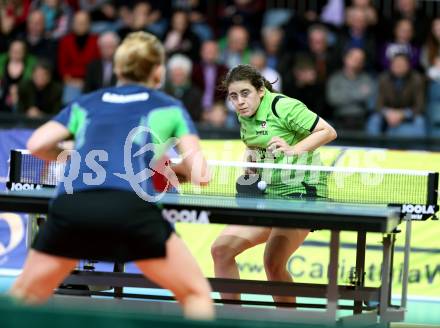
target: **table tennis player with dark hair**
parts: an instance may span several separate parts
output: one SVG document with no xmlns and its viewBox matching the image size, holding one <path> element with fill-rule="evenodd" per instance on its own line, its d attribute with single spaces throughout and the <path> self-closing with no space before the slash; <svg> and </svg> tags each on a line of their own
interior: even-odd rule
<svg viewBox="0 0 440 328">
<path fill-rule="evenodd" d="M 310 110 L 299 100 L 287 97 L 272 90 L 272 85 L 251 65 L 238 65 L 230 70 L 223 81 L 228 97 L 236 111 L 240 125 L 242 139 L 254 162 L 265 163 L 270 155 L 273 163 L 313 165 L 321 165 L 316 149 L 336 138 L 336 132 L 327 122 Z M 290 229 L 228 225 L 216 240 L 211 249 L 216 277 L 238 279 L 240 275 L 234 258 L 249 248 L 265 242 L 264 265 L 268 280 L 279 281 L 293 281 L 286 267 L 287 261 L 304 241 L 310 230 L 305 229 Z M 245 193 L 248 188 L 254 186 L 253 191 L 281 197 L 299 197 L 309 199 L 320 197 L 326 197 L 327 191 L 325 177 L 311 176 L 308 172 L 298 178 L 294 169 L 288 172 L 292 177 L 286 176 L 279 170 L 275 170 L 268 175 L 262 174 L 260 169 L 255 171 L 260 180 L 253 184 L 237 184 L 237 193 Z M 296 302 L 294 297 L 273 296 L 276 302 Z M 240 295 L 230 294 L 222 294 L 223 298 L 238 299 Z M 265 176 L 269 176 L 271 181 L 264 181 Z"/>
</svg>

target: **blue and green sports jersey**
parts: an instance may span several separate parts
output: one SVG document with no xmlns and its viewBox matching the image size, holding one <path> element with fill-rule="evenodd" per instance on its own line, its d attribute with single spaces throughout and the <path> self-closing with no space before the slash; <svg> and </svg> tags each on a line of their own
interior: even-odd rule
<svg viewBox="0 0 440 328">
<path fill-rule="evenodd" d="M 174 145 L 173 137 L 178 138 L 190 134 L 197 134 L 195 127 L 187 111 L 181 102 L 167 95 L 160 91 L 133 84 L 103 89 L 83 96 L 62 110 L 54 119 L 66 127 L 74 137 L 76 150 L 79 157 L 72 156 L 63 175 L 72 180 L 73 191 L 78 191 L 94 189 L 105 189 L 134 190 L 128 179 L 139 186 L 150 195 L 154 193 L 150 176 L 154 159 L 163 155 L 169 147 Z M 66 193 L 66 181 L 59 186 L 59 193 Z M 142 175 L 142 171 L 147 174 Z"/>
</svg>

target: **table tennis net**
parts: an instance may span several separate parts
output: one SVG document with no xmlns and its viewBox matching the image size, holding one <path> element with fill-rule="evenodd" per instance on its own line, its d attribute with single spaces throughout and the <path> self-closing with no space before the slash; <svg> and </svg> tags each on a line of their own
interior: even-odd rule
<svg viewBox="0 0 440 328">
<path fill-rule="evenodd" d="M 45 187 L 53 187 L 57 185 L 64 170 L 65 165 L 58 163 L 55 161 L 44 161 L 32 155 L 26 150 L 11 150 L 9 164 L 9 182 L 11 183 L 32 184 L 41 185 Z"/>
<path fill-rule="evenodd" d="M 177 192 L 189 195 L 193 194 L 228 197 L 234 197 L 238 194 L 243 197 L 262 197 L 277 198 L 281 197 L 322 198 L 337 202 L 384 204 L 437 204 L 438 173 L 426 171 L 412 170 L 337 167 L 264 163 L 232 162 L 208 160 L 211 176 L 211 182 L 206 186 L 201 187 L 186 183 L 181 183 L 177 188 L 169 188 L 168 192 Z M 63 173 L 64 165 L 59 163 L 40 160 L 26 151 L 16 150 L 11 152 L 9 181 L 24 184 L 37 184 L 46 187 L 54 187 L 59 183 Z"/>
</svg>

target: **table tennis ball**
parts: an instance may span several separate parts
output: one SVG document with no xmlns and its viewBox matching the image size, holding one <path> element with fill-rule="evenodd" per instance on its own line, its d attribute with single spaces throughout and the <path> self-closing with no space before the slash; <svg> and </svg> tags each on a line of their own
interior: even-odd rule
<svg viewBox="0 0 440 328">
<path fill-rule="evenodd" d="M 259 181 L 257 185 L 258 189 L 262 191 L 264 191 L 266 189 L 267 185 L 268 184 L 264 181 Z"/>
</svg>

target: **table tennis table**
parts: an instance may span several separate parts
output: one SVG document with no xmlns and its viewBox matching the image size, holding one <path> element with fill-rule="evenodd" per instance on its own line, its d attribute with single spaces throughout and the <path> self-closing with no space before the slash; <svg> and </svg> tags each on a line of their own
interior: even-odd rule
<svg viewBox="0 0 440 328">
<path fill-rule="evenodd" d="M 404 320 L 406 303 L 411 231 L 411 220 L 401 216 L 401 207 L 369 204 L 339 203 L 323 200 L 315 201 L 296 199 L 275 199 L 194 195 L 165 194 L 158 203 L 161 207 L 164 218 L 174 222 L 233 224 L 293 228 L 326 229 L 331 231 L 329 246 L 328 284 L 291 283 L 210 278 L 210 282 L 214 291 L 222 292 L 324 298 L 328 300 L 324 305 L 296 303 L 296 309 L 289 309 L 288 316 L 294 322 L 312 323 L 335 322 L 350 323 L 352 319 L 366 324 L 383 323 Z M 51 200 L 54 195 L 54 189 L 44 189 L 28 191 L 0 191 L 0 211 L 46 214 Z M 157 286 L 145 279 L 142 275 L 122 272 L 99 272 L 78 270 L 66 279 L 65 284 L 82 285 L 105 285 L 117 288 L 126 287 L 152 288 Z M 383 245 L 382 258 L 381 283 L 379 287 L 364 287 L 366 236 L 369 232 L 381 233 Z M 349 285 L 338 285 L 338 265 L 341 231 L 357 231 L 355 278 Z M 394 245 L 399 224 L 403 221 L 406 222 L 402 287 L 400 305 L 391 305 L 391 288 Z M 353 315 L 338 318 L 337 309 L 349 309 L 353 311 Z M 324 311 L 303 311 L 303 307 L 323 307 Z M 341 305 L 337 303 L 341 299 L 354 301 L 352 305 Z M 28 242 L 33 234 L 32 224 L 28 224 Z M 262 301 L 262 305 L 275 304 Z M 259 302 L 248 302 L 258 306 Z M 119 296 L 124 296 L 119 289 Z"/>
</svg>

